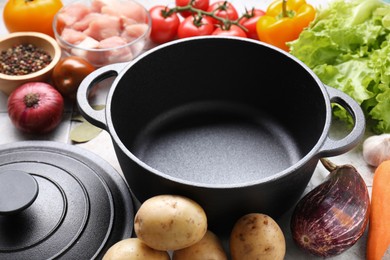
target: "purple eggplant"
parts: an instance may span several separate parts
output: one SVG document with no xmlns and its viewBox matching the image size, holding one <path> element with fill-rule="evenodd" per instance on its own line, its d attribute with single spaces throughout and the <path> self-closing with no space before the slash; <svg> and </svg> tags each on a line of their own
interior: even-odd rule
<svg viewBox="0 0 390 260">
<path fill-rule="evenodd" d="M 325 181 L 305 195 L 298 203 L 293 212 L 290 225 L 294 242 L 303 250 L 317 256 L 324 257 L 329 257 L 337 255 L 343 252 L 355 244 L 363 234 L 367 226 L 369 218 L 370 202 L 369 194 L 365 182 L 357 170 L 351 165 L 342 165 L 338 166 L 324 158 L 320 160 L 324 166 L 330 172 Z"/>
</svg>

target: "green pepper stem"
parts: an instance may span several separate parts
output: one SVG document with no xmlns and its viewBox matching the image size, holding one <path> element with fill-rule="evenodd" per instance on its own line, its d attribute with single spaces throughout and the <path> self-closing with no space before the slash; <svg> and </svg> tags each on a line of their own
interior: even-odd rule
<svg viewBox="0 0 390 260">
<path fill-rule="evenodd" d="M 287 10 L 287 0 L 282 0 L 282 16 L 284 17 L 288 17 Z"/>
</svg>

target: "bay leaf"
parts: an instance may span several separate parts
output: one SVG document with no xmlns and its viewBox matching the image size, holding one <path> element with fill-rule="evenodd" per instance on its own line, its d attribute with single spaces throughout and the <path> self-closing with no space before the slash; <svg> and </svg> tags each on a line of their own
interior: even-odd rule
<svg viewBox="0 0 390 260">
<path fill-rule="evenodd" d="M 77 113 L 73 114 L 73 115 L 71 119 L 73 121 L 83 122 L 87 121 L 80 113 Z M 95 110 L 101 110 L 105 108 L 105 105 L 91 105 L 91 107 Z"/>
<path fill-rule="evenodd" d="M 72 121 L 76 121 L 81 123 L 72 129 L 70 133 L 70 139 L 74 142 L 79 143 L 83 143 L 91 140 L 97 136 L 102 130 L 102 129 L 95 126 L 90 123 L 79 113 L 72 115 Z M 92 108 L 96 110 L 100 110 L 105 108 L 105 105 L 92 105 Z"/>
<path fill-rule="evenodd" d="M 91 140 L 97 136 L 99 135 L 102 130 L 102 129 L 95 126 L 86 121 L 75 127 L 74 127 L 70 133 L 70 139 L 74 142 L 79 143 L 83 143 Z"/>
<path fill-rule="evenodd" d="M 86 119 L 80 114 L 76 114 L 72 116 L 71 120 L 73 121 L 82 122 L 86 122 Z"/>
</svg>

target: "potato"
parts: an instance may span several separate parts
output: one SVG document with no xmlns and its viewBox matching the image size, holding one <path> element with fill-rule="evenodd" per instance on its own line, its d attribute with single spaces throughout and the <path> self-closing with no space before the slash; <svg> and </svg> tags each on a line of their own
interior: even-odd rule
<svg viewBox="0 0 390 260">
<path fill-rule="evenodd" d="M 151 248 L 137 238 L 127 238 L 129 239 L 124 239 L 116 243 L 109 248 L 101 260 L 142 260 L 146 259 L 151 260 L 169 260 L 170 258 L 168 252 L 164 251 L 156 250 Z"/>
<path fill-rule="evenodd" d="M 208 230 L 202 239 L 198 242 L 188 247 L 178 250 L 174 251 L 172 256 L 172 260 L 228 260 L 227 256 L 218 237 L 212 232 Z"/>
<path fill-rule="evenodd" d="M 135 216 L 134 223 L 134 230 L 138 238 L 152 248 L 159 250 L 176 250 L 193 245 L 202 239 L 207 230 L 207 220 L 206 213 L 200 205 L 194 201 L 183 196 L 175 195 L 158 195 L 148 199 L 142 203 Z"/>
<path fill-rule="evenodd" d="M 259 213 L 250 213 L 240 218 L 235 224 L 231 232 L 230 239 L 230 249 L 232 260 L 239 260 L 268 259 L 273 260 L 284 259 L 286 251 L 286 243 L 284 235 L 279 225 L 270 216 Z"/>
</svg>

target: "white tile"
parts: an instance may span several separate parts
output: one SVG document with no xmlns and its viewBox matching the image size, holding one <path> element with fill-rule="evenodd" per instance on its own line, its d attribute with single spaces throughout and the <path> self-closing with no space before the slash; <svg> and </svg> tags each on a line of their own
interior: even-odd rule
<svg viewBox="0 0 390 260">
<path fill-rule="evenodd" d="M 66 143 L 70 143 L 69 136 L 69 131 L 75 124 L 70 121 L 71 117 L 71 113 L 75 105 L 67 102 L 64 117 L 62 123 L 52 133 L 45 135 L 30 135 L 22 133 L 13 126 L 7 114 L 7 96 L 0 92 L 0 145 L 7 143 L 25 140 L 51 140 Z M 95 139 L 85 143 L 75 145 L 86 149 L 95 153 L 111 164 L 119 173 L 122 173 L 120 166 L 115 153 L 109 133 L 103 130 Z M 362 159 L 361 152 L 361 144 L 347 153 L 329 158 L 333 162 L 340 165 L 349 163 L 355 166 L 361 174 L 366 182 L 371 193 L 373 169 L 366 165 Z M 287 254 L 285 259 L 316 259 L 320 259 L 301 252 L 294 244 L 291 238 L 291 232 L 289 226 L 289 218 L 292 212 L 288 212 L 280 220 L 281 226 L 285 234 L 287 241 Z M 364 260 L 366 237 L 366 233 L 352 248 L 340 255 L 329 259 L 339 260 L 348 259 Z M 247 8 L 255 7 L 265 9 L 272 0 L 230 0 L 241 13 Z M 329 173 L 319 164 L 314 173 L 308 186 L 308 191 L 321 183 Z M 100 86 L 95 89 L 100 93 L 90 102 L 93 104 L 105 104 L 106 94 L 109 87 Z M 174 0 L 138 0 L 148 9 L 156 4 L 170 5 L 174 4 Z M 316 6 L 326 5 L 327 0 L 308 0 L 308 2 Z M 0 23 L 0 36 L 7 33 L 3 23 Z M 0 9 L 4 4 L 6 0 L 0 0 Z M 63 0 L 64 5 L 72 0 Z M 336 135 L 333 131 L 330 135 Z M 338 124 L 337 128 L 343 127 Z"/>
<path fill-rule="evenodd" d="M 119 163 L 111 140 L 111 136 L 107 132 L 103 130 L 97 137 L 85 143 L 75 144 L 75 145 L 93 152 L 101 157 L 106 161 L 110 163 L 120 174 L 123 174 Z"/>
<path fill-rule="evenodd" d="M 70 127 L 70 113 L 64 113 L 62 121 L 56 129 L 51 132 L 47 134 L 27 134 L 22 132 L 16 128 L 12 123 L 7 113 L 0 113 L 0 131 L 1 133 L 0 144 L 3 144 L 13 142 L 28 140 L 49 140 L 67 143 L 69 138 L 68 136 Z"/>
<path fill-rule="evenodd" d="M 0 113 L 6 113 L 7 111 L 7 104 L 8 96 L 2 92 L 0 90 Z"/>
</svg>

